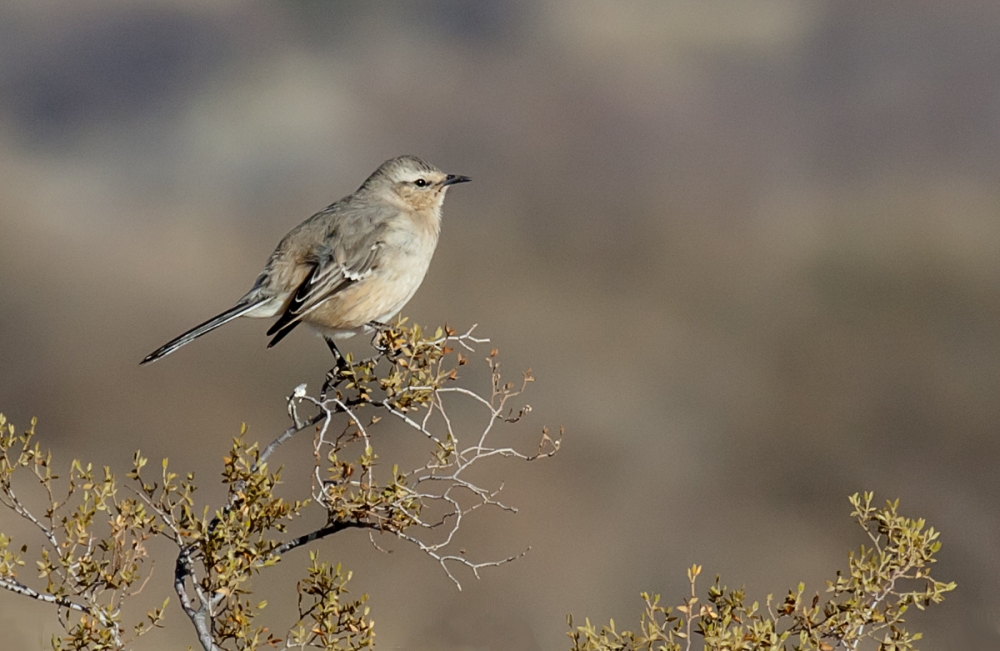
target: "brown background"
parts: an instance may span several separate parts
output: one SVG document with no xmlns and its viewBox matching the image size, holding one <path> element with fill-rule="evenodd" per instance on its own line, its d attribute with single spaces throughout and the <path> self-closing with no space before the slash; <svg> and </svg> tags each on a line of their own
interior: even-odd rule
<svg viewBox="0 0 1000 651">
<path fill-rule="evenodd" d="M 803 581 L 818 590 L 862 540 L 848 517 L 847 494 L 871 488 L 944 531 L 939 575 L 961 585 L 944 605 L 914 618 L 929 650 L 1000 648 L 998 456 L 1000 317 L 1000 5 L 994 2 L 675 3 L 594 1 L 373 3 L 93 2 L 0 2 L 0 409 L 21 426 L 37 414 L 43 445 L 125 471 L 135 448 L 213 483 L 230 438 L 244 421 L 264 441 L 284 426 L 283 396 L 302 381 L 315 387 L 330 361 L 324 346 L 303 332 L 266 351 L 263 322 L 243 320 L 146 369 L 136 362 L 164 341 L 229 306 L 250 284 L 279 236 L 308 215 L 355 188 L 384 158 L 410 152 L 476 180 L 451 192 L 437 258 L 406 314 L 424 324 L 479 325 L 502 351 L 506 370 L 534 369 L 529 435 L 543 424 L 567 426 L 564 452 L 548 463 L 495 468 L 521 512 L 469 520 L 465 546 L 485 557 L 532 547 L 530 555 L 456 591 L 431 561 L 404 547 L 385 557 L 349 533 L 318 547 L 355 571 L 354 591 L 370 591 L 381 649 L 566 649 L 564 615 L 634 623 L 641 589 L 681 596 L 686 566 L 696 562 L 759 599 Z M 41 648 L 54 628 L 49 609 L 1 594 L 2 648 Z M 195 640 L 173 604 L 167 630 L 144 639 L 143 649 L 184 648 Z M 171 561 L 164 555 L 145 594 L 152 603 L 167 595 Z M 287 620 L 291 577 L 269 597 L 274 624 Z M 309 454 L 301 444 L 280 459 L 292 470 Z M 7 513 L 0 526 L 20 536 L 28 532 Z M 284 571 L 299 574 L 306 562 L 290 556 Z"/>
</svg>

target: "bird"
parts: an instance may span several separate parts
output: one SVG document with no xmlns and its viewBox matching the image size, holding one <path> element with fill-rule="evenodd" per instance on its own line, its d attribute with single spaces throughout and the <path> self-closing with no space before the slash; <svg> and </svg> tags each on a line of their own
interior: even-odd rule
<svg viewBox="0 0 1000 651">
<path fill-rule="evenodd" d="M 145 357 L 139 366 L 152 363 L 239 317 L 264 318 L 278 317 L 268 331 L 270 349 L 303 322 L 319 331 L 340 365 L 343 359 L 335 340 L 380 328 L 410 300 L 421 284 L 439 240 L 442 207 L 446 192 L 453 185 L 470 181 L 468 176 L 448 174 L 414 156 L 406 155 L 386 160 L 353 192 L 302 222 L 281 239 L 249 291 L 230 308 L 173 339 Z"/>
</svg>

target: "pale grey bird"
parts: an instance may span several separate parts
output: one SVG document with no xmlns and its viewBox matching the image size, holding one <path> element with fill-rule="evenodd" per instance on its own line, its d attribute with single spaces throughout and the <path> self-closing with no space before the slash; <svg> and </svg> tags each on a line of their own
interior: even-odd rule
<svg viewBox="0 0 1000 651">
<path fill-rule="evenodd" d="M 295 227 L 279 243 L 250 290 L 233 307 L 185 333 L 148 355 L 140 364 L 151 363 L 238 317 L 267 318 L 280 315 L 266 334 L 273 337 L 267 347 L 275 345 L 302 322 L 319 330 L 340 364 L 341 357 L 334 340 L 354 335 L 385 323 L 409 301 L 424 278 L 439 238 L 442 205 L 448 186 L 469 181 L 468 177 L 444 173 L 415 156 L 403 156 L 386 161 L 355 191 Z"/>
</svg>

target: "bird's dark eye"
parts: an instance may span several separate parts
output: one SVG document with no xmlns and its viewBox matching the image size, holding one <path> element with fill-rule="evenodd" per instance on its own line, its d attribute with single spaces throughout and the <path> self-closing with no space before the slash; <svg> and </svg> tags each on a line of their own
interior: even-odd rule
<svg viewBox="0 0 1000 651">
<path fill-rule="evenodd" d="M 413 182 L 418 187 L 424 187 L 428 185 L 428 183 L 425 179 L 421 178 L 420 178 Z"/>
</svg>

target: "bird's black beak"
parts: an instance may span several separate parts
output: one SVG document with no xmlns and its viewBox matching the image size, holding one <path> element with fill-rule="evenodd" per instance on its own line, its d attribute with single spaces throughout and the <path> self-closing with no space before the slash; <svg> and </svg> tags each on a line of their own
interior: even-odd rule
<svg viewBox="0 0 1000 651">
<path fill-rule="evenodd" d="M 472 181 L 469 177 L 460 175 L 448 174 L 445 179 L 441 183 L 442 186 L 447 186 Z"/>
</svg>

